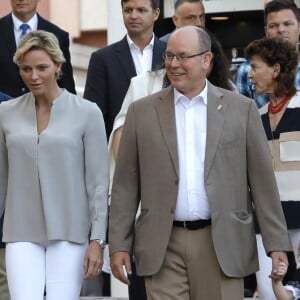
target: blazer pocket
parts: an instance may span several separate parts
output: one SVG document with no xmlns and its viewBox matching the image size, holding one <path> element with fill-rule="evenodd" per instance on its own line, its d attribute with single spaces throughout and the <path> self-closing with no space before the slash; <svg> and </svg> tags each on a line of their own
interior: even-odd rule
<svg viewBox="0 0 300 300">
<path fill-rule="evenodd" d="M 240 221 L 244 223 L 251 223 L 253 219 L 252 214 L 245 210 L 239 210 L 241 211 L 236 211 L 231 213 L 231 215 L 235 220 Z"/>
</svg>

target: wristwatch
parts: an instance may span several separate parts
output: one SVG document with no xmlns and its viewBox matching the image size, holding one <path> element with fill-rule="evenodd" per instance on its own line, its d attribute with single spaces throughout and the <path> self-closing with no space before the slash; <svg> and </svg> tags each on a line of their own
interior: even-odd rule
<svg viewBox="0 0 300 300">
<path fill-rule="evenodd" d="M 107 243 L 103 240 L 95 239 L 96 240 L 91 240 L 97 242 L 101 248 L 102 249 L 104 249 Z"/>
</svg>

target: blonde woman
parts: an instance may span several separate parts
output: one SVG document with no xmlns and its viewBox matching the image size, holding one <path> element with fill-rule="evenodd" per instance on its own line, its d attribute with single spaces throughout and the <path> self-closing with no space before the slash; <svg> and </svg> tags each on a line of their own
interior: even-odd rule
<svg viewBox="0 0 300 300">
<path fill-rule="evenodd" d="M 78 299 L 83 278 L 92 278 L 98 275 L 102 268 L 103 252 L 107 221 L 108 175 L 108 158 L 104 125 L 102 114 L 96 105 L 62 89 L 57 84 L 64 58 L 56 38 L 53 34 L 43 31 L 32 31 L 26 35 L 20 43 L 14 57 L 15 63 L 19 66 L 20 76 L 31 92 L 0 105 L 0 215 L 5 207 L 3 240 L 6 244 L 6 268 L 11 300 L 42 300 L 46 288 L 46 300 L 62 299 L 67 300 Z"/>
</svg>

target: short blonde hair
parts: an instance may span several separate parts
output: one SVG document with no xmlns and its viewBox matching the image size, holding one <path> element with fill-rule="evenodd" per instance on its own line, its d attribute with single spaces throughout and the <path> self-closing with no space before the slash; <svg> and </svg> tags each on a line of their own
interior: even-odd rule
<svg viewBox="0 0 300 300">
<path fill-rule="evenodd" d="M 25 54 L 32 50 L 43 50 L 47 52 L 51 59 L 54 63 L 61 64 L 65 62 L 64 56 L 60 48 L 58 40 L 55 35 L 49 32 L 42 30 L 38 30 L 36 31 L 30 31 L 20 42 L 13 58 L 13 60 L 19 67 L 21 63 Z"/>
</svg>

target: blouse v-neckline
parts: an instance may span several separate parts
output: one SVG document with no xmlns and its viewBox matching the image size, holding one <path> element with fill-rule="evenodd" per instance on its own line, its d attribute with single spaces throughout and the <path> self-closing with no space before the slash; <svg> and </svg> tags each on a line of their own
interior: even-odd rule
<svg viewBox="0 0 300 300">
<path fill-rule="evenodd" d="M 33 104 L 33 108 L 35 116 L 35 129 L 38 136 L 42 135 L 43 133 L 47 131 L 47 130 L 51 124 L 51 121 L 54 109 L 57 104 L 61 102 L 65 93 L 65 90 L 63 90 L 58 97 L 55 98 L 52 102 L 52 103 L 49 114 L 49 118 L 46 126 L 40 132 L 38 129 L 38 125 L 37 110 L 35 102 L 35 98 L 32 94 Z"/>
</svg>

